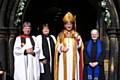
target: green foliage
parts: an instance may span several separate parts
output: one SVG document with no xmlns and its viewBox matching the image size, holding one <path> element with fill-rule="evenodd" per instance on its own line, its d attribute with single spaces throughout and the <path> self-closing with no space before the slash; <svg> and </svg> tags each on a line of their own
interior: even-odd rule
<svg viewBox="0 0 120 80">
<path fill-rule="evenodd" d="M 26 1 L 28 0 L 20 0 L 17 8 L 15 16 L 15 20 L 14 24 L 15 26 L 19 26 L 20 25 L 22 20 L 21 21 L 22 14 L 23 16 L 23 11 L 25 7 Z"/>
<path fill-rule="evenodd" d="M 104 10 L 102 14 L 104 18 L 104 20 L 106 24 L 107 27 L 110 27 L 111 23 L 111 15 L 107 6 L 107 4 L 106 0 L 102 0 L 104 1 L 101 1 L 101 6 Z"/>
</svg>

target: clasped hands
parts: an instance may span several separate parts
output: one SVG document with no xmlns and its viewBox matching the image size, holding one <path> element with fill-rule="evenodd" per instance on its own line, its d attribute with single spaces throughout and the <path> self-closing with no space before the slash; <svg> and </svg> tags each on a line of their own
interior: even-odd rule
<svg viewBox="0 0 120 80">
<path fill-rule="evenodd" d="M 21 47 L 22 46 L 26 47 L 25 51 L 26 49 L 26 53 L 30 54 L 34 54 L 33 49 L 34 48 L 30 47 L 28 48 L 29 45 L 25 44 L 26 43 L 21 43 Z"/>
<path fill-rule="evenodd" d="M 89 65 L 94 68 L 95 67 L 98 65 L 98 62 L 90 62 Z"/>
<path fill-rule="evenodd" d="M 34 52 L 33 53 L 33 48 L 30 48 L 26 49 L 26 52 L 29 54 L 33 54 Z"/>
<path fill-rule="evenodd" d="M 41 62 L 44 64 L 47 64 L 47 59 L 45 59 Z"/>
</svg>

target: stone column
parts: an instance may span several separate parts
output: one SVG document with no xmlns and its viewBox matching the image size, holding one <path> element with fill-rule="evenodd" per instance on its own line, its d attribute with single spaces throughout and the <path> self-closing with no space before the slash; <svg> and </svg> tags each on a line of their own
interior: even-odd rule
<svg viewBox="0 0 120 80">
<path fill-rule="evenodd" d="M 104 70 L 105 76 L 105 80 L 108 80 L 109 76 L 109 38 L 106 34 L 106 37 L 105 35 L 103 39 L 104 45 Z"/>
<path fill-rule="evenodd" d="M 118 52 L 118 79 L 120 79 L 120 27 L 117 32 L 118 33 L 117 38 L 118 36 L 118 43 L 119 47 Z"/>
<path fill-rule="evenodd" d="M 9 29 L 9 33 L 8 44 L 8 55 L 7 53 L 8 59 L 8 64 L 9 62 L 8 69 L 9 77 L 12 78 L 13 78 L 14 68 L 14 63 L 13 50 L 15 38 L 17 33 L 18 33 L 18 29 L 14 27 L 10 27 Z"/>
<path fill-rule="evenodd" d="M 2 77 L 3 77 L 3 80 L 13 80 L 13 72 L 14 68 L 13 57 L 13 48 L 15 36 L 18 31 L 17 30 L 15 27 L 9 27 L 11 28 L 7 27 L 0 27 L 0 61 L 2 68 L 4 71 L 4 73 Z"/>
<path fill-rule="evenodd" d="M 109 79 L 107 80 L 119 80 L 117 79 L 118 65 L 118 39 L 116 34 L 117 34 L 116 28 L 112 28 L 108 29 L 108 32 L 107 32 L 109 36 L 109 52 L 110 56 L 109 54 L 110 57 L 109 62 L 110 62 L 109 67 Z"/>
<path fill-rule="evenodd" d="M 3 70 L 6 71 L 7 69 L 7 53 L 8 45 L 7 47 L 8 42 L 7 38 L 8 40 L 8 37 L 7 28 L 3 27 L 0 27 L 0 62 Z"/>
</svg>

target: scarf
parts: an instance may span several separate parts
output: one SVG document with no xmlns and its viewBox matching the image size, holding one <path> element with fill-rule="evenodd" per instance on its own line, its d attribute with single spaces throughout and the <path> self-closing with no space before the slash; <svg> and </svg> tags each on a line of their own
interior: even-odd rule
<svg viewBox="0 0 120 80">
<path fill-rule="evenodd" d="M 98 64 L 95 68 L 91 68 L 89 65 L 87 69 L 88 69 L 88 80 L 92 80 L 93 77 L 91 76 L 94 75 L 94 78 L 98 78 L 99 74 L 99 66 Z M 100 40 L 98 38 L 96 45 L 97 45 L 96 56 L 96 60 L 98 60 L 100 55 L 102 51 L 102 44 Z M 93 44 L 92 40 L 89 40 L 87 48 L 87 53 L 89 61 L 91 61 L 91 57 L 93 56 L 91 56 L 92 44 Z M 93 71 L 94 69 L 94 73 Z"/>
<path fill-rule="evenodd" d="M 51 78 L 53 78 L 53 72 L 54 72 L 54 68 L 53 65 L 54 65 L 54 62 L 53 61 L 54 61 L 55 44 L 53 38 L 51 36 L 45 36 L 45 35 L 42 35 L 42 50 L 43 50 L 43 53 L 45 57 L 47 59 L 47 64 L 46 65 L 44 65 L 45 73 L 48 74 L 48 79 L 50 79 L 51 80 Z M 50 41 L 50 49 L 51 49 L 51 59 L 52 59 L 52 64 L 51 64 L 52 65 L 51 68 L 52 70 L 50 71 L 50 52 L 49 52 L 49 45 L 48 45 L 47 37 L 49 37 L 49 41 Z M 49 74 L 51 74 L 51 76 Z M 50 72 L 52 72 L 50 73 Z M 46 72 L 47 72 L 47 73 Z"/>
<path fill-rule="evenodd" d="M 33 47 L 33 49 L 34 51 L 35 43 L 32 37 L 31 36 L 21 35 L 21 43 L 26 44 L 26 38 L 30 38 L 31 43 Z M 27 54 L 25 50 L 24 55 L 28 55 Z M 21 46 L 22 46 L 22 45 L 21 44 Z"/>
</svg>

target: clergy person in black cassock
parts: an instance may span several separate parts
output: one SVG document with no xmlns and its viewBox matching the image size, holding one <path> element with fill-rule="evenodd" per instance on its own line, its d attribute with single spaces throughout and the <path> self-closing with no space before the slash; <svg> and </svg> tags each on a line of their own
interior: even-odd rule
<svg viewBox="0 0 120 80">
<path fill-rule="evenodd" d="M 103 46 L 102 41 L 98 38 L 99 36 L 98 30 L 97 29 L 93 29 L 91 32 L 91 39 L 89 41 L 85 42 L 84 57 L 84 80 L 105 80 L 104 71 L 104 58 L 103 53 L 104 55 L 103 50 Z"/>
<path fill-rule="evenodd" d="M 42 51 L 45 58 L 44 59 L 40 59 L 40 63 L 42 63 L 44 68 L 44 70 L 45 71 L 41 72 L 40 80 L 54 80 L 54 76 L 52 75 L 54 75 L 53 71 L 54 73 L 53 69 L 54 71 L 53 67 L 54 63 L 53 65 L 54 61 L 54 53 L 55 49 L 54 51 L 55 48 L 56 38 L 52 35 L 49 34 L 50 31 L 49 26 L 48 24 L 43 24 L 42 27 L 42 35 L 38 35 L 37 38 L 38 41 L 42 41 L 40 43 L 42 44 L 40 46 L 42 47 Z"/>
</svg>

